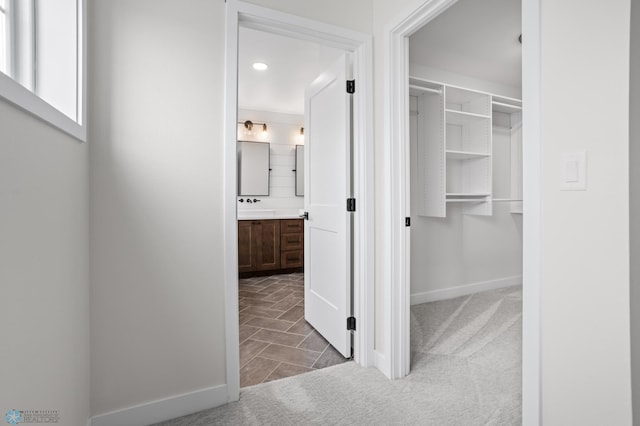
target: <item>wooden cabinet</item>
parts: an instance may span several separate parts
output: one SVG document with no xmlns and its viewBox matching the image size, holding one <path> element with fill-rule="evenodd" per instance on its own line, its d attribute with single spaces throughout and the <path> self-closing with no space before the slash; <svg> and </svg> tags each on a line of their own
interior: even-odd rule
<svg viewBox="0 0 640 426">
<path fill-rule="evenodd" d="M 252 221 L 238 221 L 238 259 L 239 273 L 253 271 L 256 263 L 255 254 L 255 249 L 253 241 L 253 228 Z"/>
<path fill-rule="evenodd" d="M 238 244 L 239 272 L 245 272 L 275 270 L 280 268 L 280 220 L 250 220 L 250 221 L 238 221 L 238 233 L 239 239 Z"/>
<path fill-rule="evenodd" d="M 297 268 L 302 267 L 304 263 L 304 225 L 302 219 L 290 219 L 286 220 L 281 220 L 281 269 Z"/>
<path fill-rule="evenodd" d="M 239 271 L 241 276 L 264 275 L 271 273 L 278 273 L 293 269 L 301 270 L 304 264 L 304 225 L 302 219 L 271 220 L 238 220 L 238 253 Z"/>
</svg>

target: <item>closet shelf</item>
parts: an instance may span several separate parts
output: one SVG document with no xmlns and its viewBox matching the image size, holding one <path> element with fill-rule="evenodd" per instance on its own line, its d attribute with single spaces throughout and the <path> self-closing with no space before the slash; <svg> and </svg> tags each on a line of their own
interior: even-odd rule
<svg viewBox="0 0 640 426">
<path fill-rule="evenodd" d="M 454 199 L 448 199 L 447 198 L 446 203 L 482 203 L 486 201 L 484 199 L 472 198 L 456 198 Z"/>
<path fill-rule="evenodd" d="M 452 198 L 482 198 L 490 196 L 490 193 L 446 193 L 446 197 L 447 199 Z"/>
<path fill-rule="evenodd" d="M 456 125 L 463 126 L 467 126 L 473 123 L 490 120 L 492 118 L 490 116 L 471 113 L 461 111 L 457 110 L 446 109 L 446 123 Z"/>
<path fill-rule="evenodd" d="M 465 151 L 447 150 L 446 153 L 447 159 L 456 160 L 464 160 L 480 158 L 489 157 L 491 154 Z"/>
<path fill-rule="evenodd" d="M 514 105 L 501 102 L 498 102 L 494 100 L 492 103 L 492 110 L 498 112 L 506 113 L 509 114 L 513 113 L 520 112 L 522 111 L 522 107 L 518 105 Z"/>
<path fill-rule="evenodd" d="M 419 95 L 424 93 L 428 93 L 441 94 L 443 90 L 434 88 L 419 86 L 419 85 L 409 84 L 410 94 L 414 96 Z"/>
</svg>

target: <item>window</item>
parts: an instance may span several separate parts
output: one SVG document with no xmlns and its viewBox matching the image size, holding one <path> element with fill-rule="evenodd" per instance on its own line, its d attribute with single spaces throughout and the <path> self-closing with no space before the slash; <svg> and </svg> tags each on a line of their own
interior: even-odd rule
<svg viewBox="0 0 640 426">
<path fill-rule="evenodd" d="M 85 134 L 83 123 L 83 102 L 82 83 L 84 74 L 83 57 L 83 42 L 84 38 L 83 21 L 84 0 L 0 0 L 0 70 L 4 75 L 0 74 L 0 96 L 12 102 L 78 138 L 84 140 Z"/>
<path fill-rule="evenodd" d="M 9 25 L 7 15 L 7 0 L 0 0 L 0 71 L 8 75 L 9 49 L 9 44 L 8 29 Z"/>
</svg>

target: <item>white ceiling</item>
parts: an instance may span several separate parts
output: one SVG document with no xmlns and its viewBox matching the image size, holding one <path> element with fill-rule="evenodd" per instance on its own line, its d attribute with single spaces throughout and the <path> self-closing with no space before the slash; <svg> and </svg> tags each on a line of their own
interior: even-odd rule
<svg viewBox="0 0 640 426">
<path fill-rule="evenodd" d="M 517 41 L 521 31 L 521 0 L 460 0 L 449 9 L 410 37 L 410 62 L 416 64 L 444 70 L 514 87 L 521 87 L 521 44 Z"/>
<path fill-rule="evenodd" d="M 239 69 L 238 108 L 304 115 L 304 90 L 318 75 L 332 64 L 342 52 L 337 50 L 312 43 L 241 27 L 239 37 Z M 253 62 L 264 62 L 270 67 L 265 71 L 257 71 L 252 68 Z"/>
</svg>

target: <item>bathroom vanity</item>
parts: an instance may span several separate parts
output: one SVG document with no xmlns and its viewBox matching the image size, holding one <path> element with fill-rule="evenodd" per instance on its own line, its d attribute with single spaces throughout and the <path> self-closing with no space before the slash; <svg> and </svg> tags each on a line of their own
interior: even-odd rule
<svg viewBox="0 0 640 426">
<path fill-rule="evenodd" d="M 240 277 L 277 274 L 303 271 L 304 263 L 304 224 L 302 219 L 289 217 L 284 218 L 262 219 L 263 218 L 238 220 L 238 257 Z"/>
</svg>

